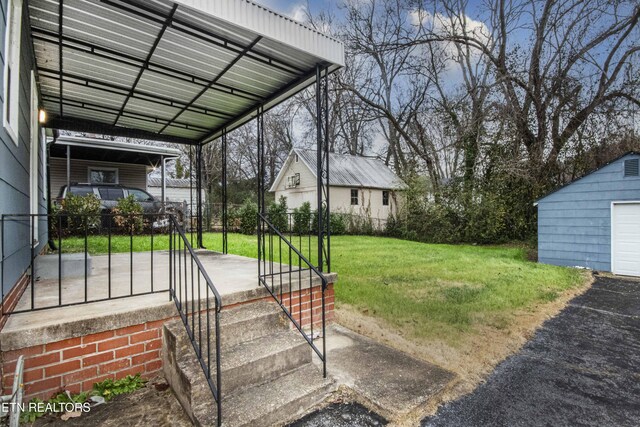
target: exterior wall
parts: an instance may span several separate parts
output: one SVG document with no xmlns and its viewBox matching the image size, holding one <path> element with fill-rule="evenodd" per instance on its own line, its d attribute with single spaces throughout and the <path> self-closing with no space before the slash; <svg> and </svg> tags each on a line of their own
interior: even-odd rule
<svg viewBox="0 0 640 427">
<path fill-rule="evenodd" d="M 138 373 L 148 378 L 159 372 L 163 366 L 160 358 L 162 326 L 167 319 L 155 321 L 62 340 L 20 349 L 2 352 L 2 384 L 3 394 L 10 394 L 17 358 L 21 355 L 25 356 L 24 374 L 25 402 L 34 397 L 48 399 L 54 393 L 64 390 L 68 390 L 75 393 L 91 390 L 93 384 L 109 378 L 118 379 Z"/>
<path fill-rule="evenodd" d="M 31 141 L 30 119 L 31 113 L 31 72 L 34 67 L 34 58 L 31 38 L 29 32 L 28 14 L 26 10 L 27 2 L 24 2 L 19 78 L 20 92 L 19 102 L 20 118 L 18 125 L 18 145 L 16 146 L 0 123 L 0 214 L 30 214 L 30 174 L 38 174 L 38 199 L 39 213 L 43 214 L 47 212 L 46 190 L 43 185 L 45 172 L 42 168 L 42 150 L 38 149 L 38 170 L 31 171 L 30 161 Z M 2 285 L 3 294 L 7 295 L 28 269 L 31 256 L 31 241 L 29 220 L 6 219 L 4 225 L 4 235 L 0 237 L 5 240 Z M 0 48 L 3 52 L 0 56 L 0 110 L 4 115 L 4 63 L 5 59 L 4 44 L 6 22 L 7 0 L 1 0 L 0 38 Z M 40 252 L 47 240 L 46 218 L 42 218 L 39 224 L 39 244 L 36 248 L 36 252 Z"/>
<path fill-rule="evenodd" d="M 565 266 L 580 266 L 603 271 L 611 271 L 611 203 L 617 201 L 640 200 L 640 177 L 624 177 L 624 160 L 640 157 L 636 155 L 628 155 L 540 200 L 538 204 L 538 257 L 540 262 Z"/>
<path fill-rule="evenodd" d="M 190 189 L 182 187 L 171 187 L 167 186 L 165 189 L 165 193 L 166 201 L 171 202 L 185 202 L 190 203 Z M 154 186 L 148 186 L 146 190 L 160 201 L 162 193 L 162 188 Z M 195 184 L 194 182 L 193 199 L 194 206 L 197 202 L 197 191 L 195 188 Z M 205 201 L 206 192 L 202 189 L 201 194 L 203 202 Z"/>
<path fill-rule="evenodd" d="M 297 162 L 295 162 L 295 154 L 289 157 L 289 164 L 282 167 L 286 169 L 286 173 L 283 179 L 275 190 L 280 191 L 286 190 L 286 185 L 287 177 L 300 173 L 300 185 L 295 190 L 304 190 L 315 189 L 317 184 L 315 176 L 313 174 L 301 159 Z"/>
<path fill-rule="evenodd" d="M 301 291 L 295 291 L 289 294 L 283 294 L 282 302 L 284 306 L 288 308 L 290 301 L 292 305 L 291 315 L 305 329 L 313 322 L 314 327 L 318 327 L 322 325 L 322 307 L 321 303 L 322 291 L 321 286 L 317 286 L 310 289 L 305 289 Z M 325 293 L 325 319 L 327 323 L 333 321 L 335 317 L 335 307 L 334 288 L 333 284 L 328 284 Z M 311 300 L 313 297 L 313 314 L 311 307 Z M 290 323 L 291 329 L 295 328 L 294 323 Z M 272 297 L 268 297 L 267 300 L 272 301 Z"/>
<path fill-rule="evenodd" d="M 351 188 L 339 187 L 330 187 L 330 204 L 332 212 L 338 212 L 349 213 L 381 220 L 386 221 L 391 213 L 397 213 L 397 204 L 393 191 L 389 190 L 389 206 L 383 206 L 382 197 L 383 190 L 379 189 L 362 188 L 358 188 L 359 201 L 357 206 L 351 205 Z"/>
<path fill-rule="evenodd" d="M 389 205 L 385 207 L 382 202 L 382 194 L 383 190 L 379 189 L 362 188 L 358 188 L 359 194 L 359 204 L 356 206 L 351 205 L 351 188 L 334 186 L 329 189 L 330 205 L 331 212 L 335 212 L 346 213 L 363 216 L 382 221 L 386 221 L 391 213 L 397 213 L 397 203 L 398 193 L 390 190 Z M 316 209 L 317 202 L 316 187 L 304 189 L 299 188 L 293 189 L 278 189 L 275 194 L 276 200 L 283 196 L 287 197 L 287 204 L 290 209 L 296 208 L 306 201 L 310 202 L 312 209 Z"/>
<path fill-rule="evenodd" d="M 71 182 L 88 183 L 88 171 L 89 167 L 118 168 L 118 179 L 120 185 L 143 189 L 147 189 L 147 167 L 144 165 L 85 160 L 75 159 L 71 158 Z M 50 158 L 49 164 L 50 170 L 51 193 L 52 197 L 57 197 L 62 186 L 66 185 L 67 181 L 67 170 L 66 159 L 62 158 Z"/>
</svg>

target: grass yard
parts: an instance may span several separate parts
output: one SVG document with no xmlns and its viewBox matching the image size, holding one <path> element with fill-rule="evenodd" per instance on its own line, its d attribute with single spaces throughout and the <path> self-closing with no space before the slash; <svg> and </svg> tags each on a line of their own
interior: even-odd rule
<svg viewBox="0 0 640 427">
<path fill-rule="evenodd" d="M 484 246 L 427 244 L 381 237 L 353 236 L 333 236 L 332 241 L 332 270 L 339 274 L 335 290 L 338 307 L 346 304 L 365 314 L 379 318 L 402 331 L 404 335 L 420 338 L 439 338 L 453 345 L 476 327 L 507 328 L 514 312 L 531 308 L 538 304 L 555 300 L 562 292 L 583 284 L 586 276 L 577 270 L 534 263 L 526 260 L 525 249 L 511 246 L 488 247 Z M 257 258 L 256 237 L 230 233 L 228 241 L 230 253 Z M 88 245 L 91 253 L 98 254 L 108 251 L 105 237 L 91 236 Z M 129 251 L 129 236 L 115 236 L 112 242 L 112 252 Z M 203 238 L 205 247 L 215 250 L 221 248 L 221 234 L 207 233 Z M 83 238 L 70 238 L 63 241 L 63 251 L 70 252 L 83 250 Z M 146 251 L 150 249 L 150 238 L 143 236 L 133 238 L 134 251 Z M 168 237 L 156 236 L 153 243 L 156 250 L 168 249 Z"/>
</svg>

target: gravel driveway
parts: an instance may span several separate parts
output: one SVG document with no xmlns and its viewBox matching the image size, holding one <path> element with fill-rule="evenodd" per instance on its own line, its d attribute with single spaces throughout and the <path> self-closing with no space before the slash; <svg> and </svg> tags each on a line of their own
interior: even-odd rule
<svg viewBox="0 0 640 427">
<path fill-rule="evenodd" d="M 519 352 L 501 363 L 485 382 L 472 393 L 442 407 L 435 416 L 423 420 L 422 426 L 562 426 L 566 425 L 595 426 L 640 426 L 640 281 L 620 278 L 598 277 L 593 286 L 584 294 L 572 300 L 559 315 L 545 323 L 530 342 Z"/>
</svg>

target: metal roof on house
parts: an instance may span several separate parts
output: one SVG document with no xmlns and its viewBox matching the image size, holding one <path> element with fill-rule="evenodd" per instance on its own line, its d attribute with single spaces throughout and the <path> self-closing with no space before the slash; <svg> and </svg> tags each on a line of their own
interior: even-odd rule
<svg viewBox="0 0 640 427">
<path fill-rule="evenodd" d="M 407 186 L 382 160 L 376 158 L 334 153 L 329 153 L 329 186 L 349 187 L 404 190 Z M 317 151 L 313 150 L 295 148 L 291 152 L 269 191 L 273 191 L 284 177 L 294 154 L 298 155 L 300 159 L 310 170 L 315 177 L 316 174 Z"/>
<path fill-rule="evenodd" d="M 191 180 L 187 178 L 165 178 L 167 188 L 191 188 Z M 162 178 L 156 177 L 147 177 L 147 185 L 150 187 L 162 187 Z M 194 191 L 196 188 L 195 181 L 194 180 L 193 185 Z"/>
<path fill-rule="evenodd" d="M 42 104 L 47 113 L 46 127 L 184 143 L 204 143 L 219 137 L 224 130 L 230 131 L 254 117 L 259 106 L 266 110 L 316 81 L 316 66 L 326 67 L 329 73 L 344 65 L 344 48 L 342 43 L 261 6 L 246 0 L 29 0 L 28 8 Z"/>
</svg>

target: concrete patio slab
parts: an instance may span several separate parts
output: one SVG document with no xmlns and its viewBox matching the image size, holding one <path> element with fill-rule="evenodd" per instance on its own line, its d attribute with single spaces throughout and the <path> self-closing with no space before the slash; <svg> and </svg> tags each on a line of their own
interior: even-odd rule
<svg viewBox="0 0 640 427">
<path fill-rule="evenodd" d="M 12 314 L 0 333 L 0 350 L 6 351 L 137 324 L 177 316 L 175 305 L 169 298 L 169 251 L 154 251 L 152 265 L 150 252 L 122 253 L 108 255 L 93 255 L 92 270 L 85 283 L 84 276 L 64 278 L 61 282 L 57 280 L 40 280 L 35 282 L 33 297 L 34 306 L 45 310 Z M 222 298 L 223 307 L 269 296 L 268 291 L 258 283 L 258 260 L 251 258 L 202 250 L 197 252 L 202 264 Z M 207 293 L 207 283 L 200 279 L 200 290 L 195 280 L 195 287 L 189 289 L 188 303 L 192 301 L 192 295 L 196 295 L 195 300 L 203 301 L 201 307 L 205 307 L 207 295 L 210 299 L 210 307 L 214 307 L 212 291 Z M 30 284 L 17 304 L 16 312 L 31 307 L 32 293 Z M 307 271 L 300 274 L 304 284 L 310 279 Z M 327 274 L 330 284 L 336 280 L 337 274 Z M 296 290 L 298 275 L 293 275 L 291 284 Z M 274 290 L 279 289 L 280 282 L 274 279 Z M 288 289 L 289 283 L 284 280 L 283 289 Z M 191 269 L 189 265 L 188 277 L 190 286 Z M 150 293 L 152 276 L 154 293 Z M 181 280 L 185 281 L 183 265 Z M 56 307 L 59 303 L 72 305 Z M 110 296 L 117 299 L 103 300 Z M 61 288 L 62 300 L 58 295 Z"/>
<path fill-rule="evenodd" d="M 404 353 L 381 344 L 338 325 L 331 325 L 327 332 L 327 349 L 328 371 L 339 383 L 352 389 L 361 402 L 387 419 L 398 418 L 411 412 L 439 394 L 455 379 L 455 375 L 436 366 L 409 356 Z"/>
</svg>

